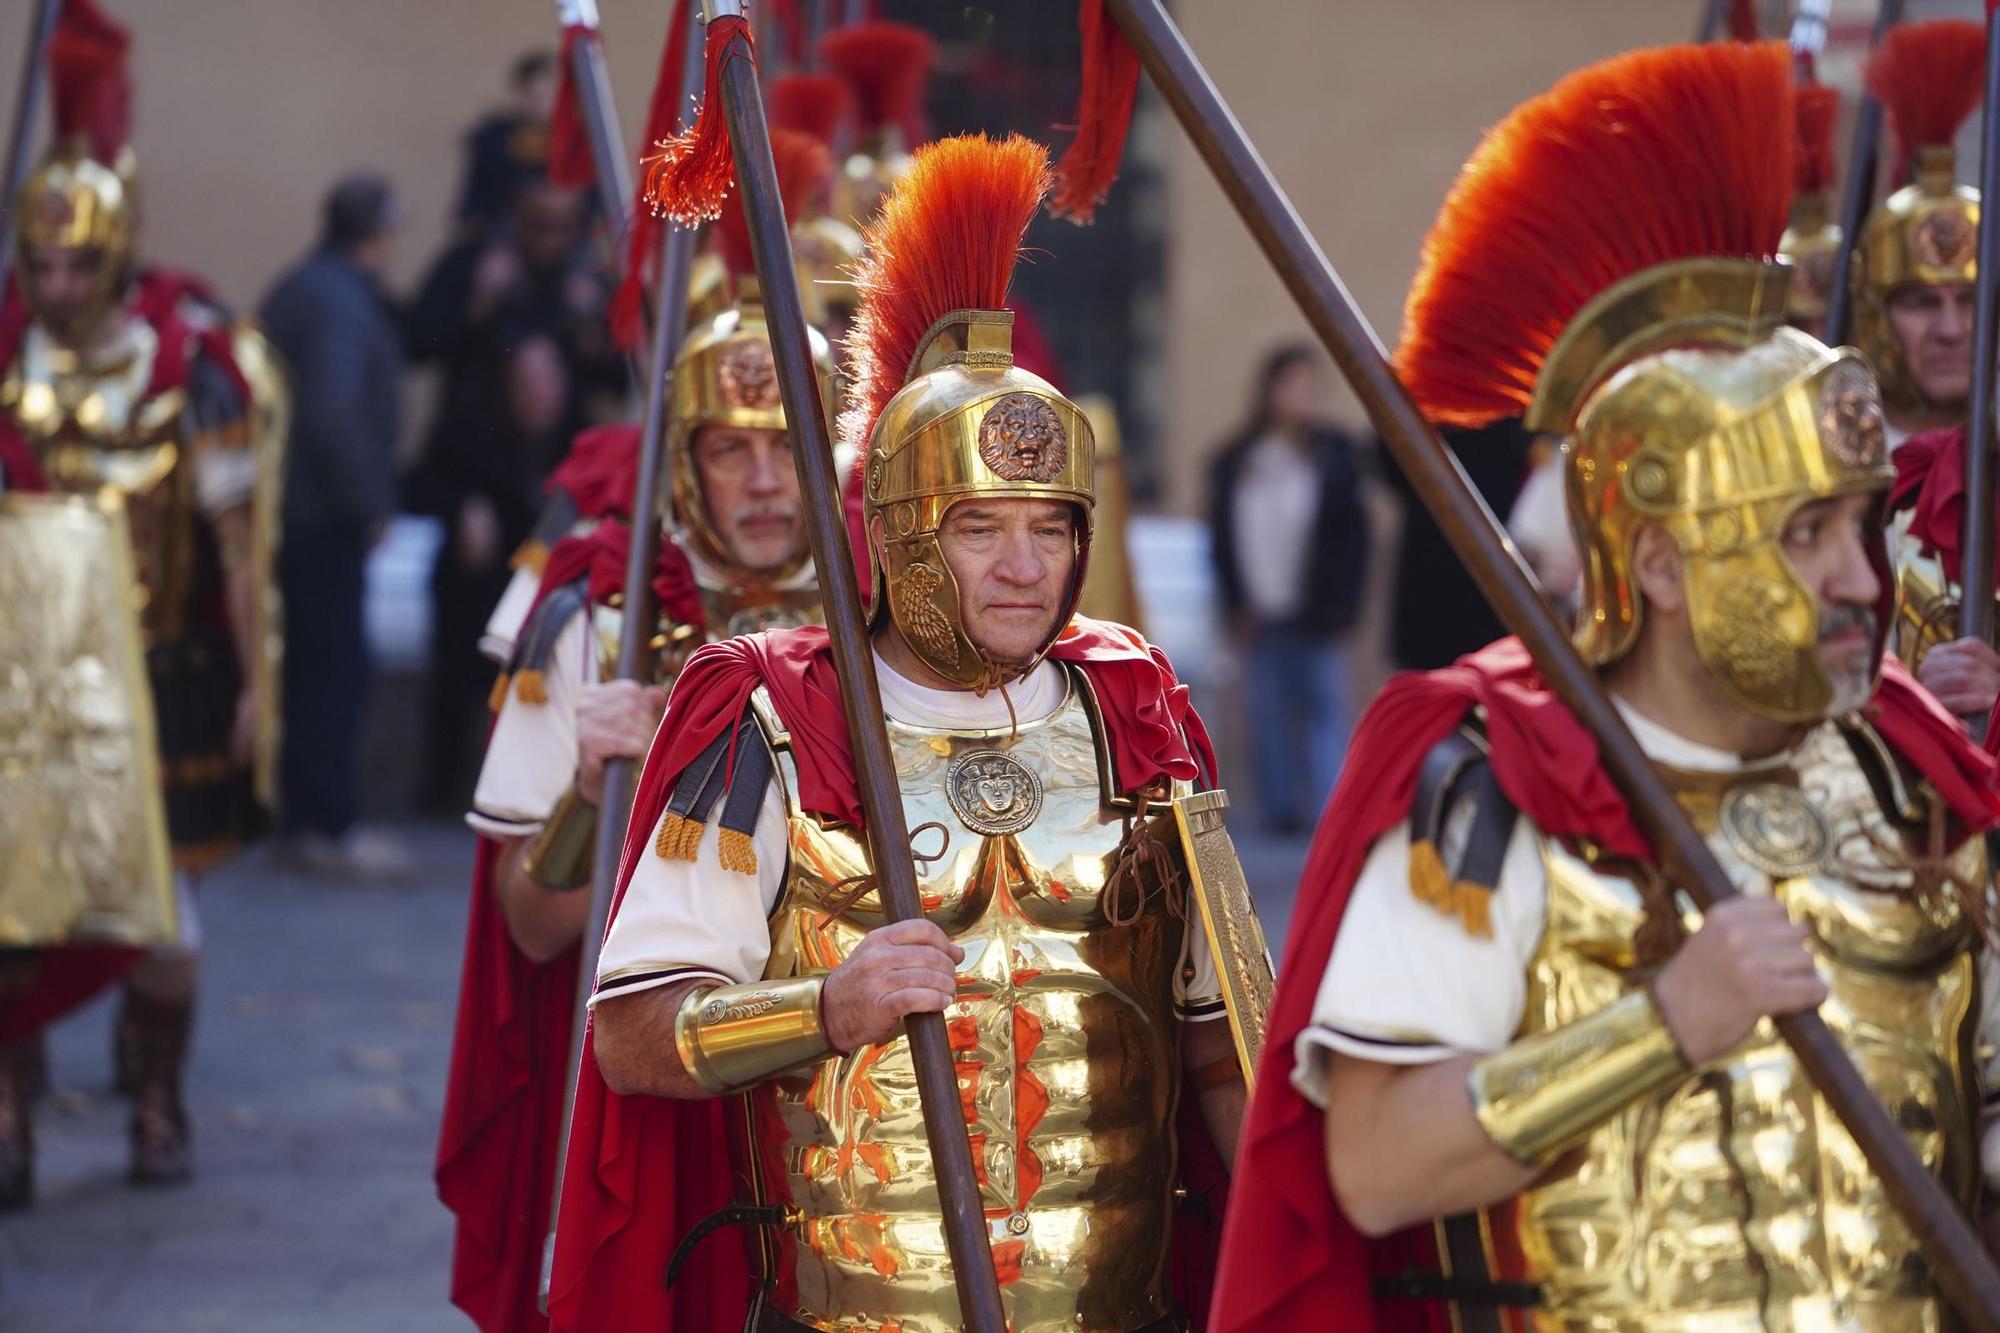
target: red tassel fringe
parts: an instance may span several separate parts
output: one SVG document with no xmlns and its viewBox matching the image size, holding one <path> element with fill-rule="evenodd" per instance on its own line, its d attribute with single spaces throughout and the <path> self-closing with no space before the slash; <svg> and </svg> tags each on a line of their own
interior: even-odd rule
<svg viewBox="0 0 2000 1333">
<path fill-rule="evenodd" d="M 1081 225 L 1089 224 L 1116 178 L 1132 117 L 1140 70 L 1138 57 L 1105 11 L 1103 0 L 1080 0 L 1079 25 L 1082 44 L 1081 86 L 1076 113 L 1076 136 L 1056 167 L 1056 187 L 1049 206 L 1053 214 Z"/>
<path fill-rule="evenodd" d="M 589 187 L 595 181 L 595 167 L 573 76 L 575 47 L 578 42 L 595 39 L 593 30 L 583 25 L 571 25 L 563 29 L 558 89 L 550 121 L 547 175 L 552 183 L 563 188 L 580 189 Z"/>
<path fill-rule="evenodd" d="M 739 36 L 754 60 L 754 48 L 747 19 L 734 15 L 711 22 L 706 35 L 706 71 L 702 103 L 694 126 L 665 141 L 663 153 L 648 159 L 643 197 L 652 210 L 690 228 L 718 216 L 722 202 L 734 183 L 733 161 L 720 100 L 721 61 Z"/>
<path fill-rule="evenodd" d="M 642 172 L 627 221 L 626 245 L 621 280 L 609 310 L 612 333 L 621 347 L 636 351 L 643 341 L 646 292 L 654 285 L 664 221 L 648 205 L 645 194 L 646 176 Z M 650 100 L 642 143 L 649 149 L 663 146 L 673 133 L 684 98 L 682 83 L 691 25 L 688 0 L 677 0 L 669 23 Z"/>
<path fill-rule="evenodd" d="M 1581 70 L 1515 110 L 1489 132 L 1459 175 L 1423 248 L 1420 266 L 1407 300 L 1395 368 L 1428 418 L 1440 424 L 1478 426 L 1525 411 L 1548 352 L 1578 309 L 1610 285 L 1657 263 L 1700 256 L 1765 257 L 1773 252 L 1787 223 L 1796 146 L 1789 49 L 1776 43 L 1687 45 L 1630 53 Z"/>
</svg>

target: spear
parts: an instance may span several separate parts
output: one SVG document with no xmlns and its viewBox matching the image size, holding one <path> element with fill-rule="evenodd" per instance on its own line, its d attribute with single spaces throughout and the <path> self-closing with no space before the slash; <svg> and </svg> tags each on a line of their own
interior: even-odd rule
<svg viewBox="0 0 2000 1333">
<path fill-rule="evenodd" d="M 742 24 L 744 0 L 701 0 L 710 43 L 724 43 L 719 55 L 719 93 L 746 217 L 806 513 L 808 533 L 843 700 L 877 886 L 889 921 L 922 917 L 901 792 L 889 746 L 869 639 L 844 522 L 841 494 L 809 340 L 748 29 Z M 910 1014 L 906 1026 L 942 1209 L 945 1236 L 966 1328 L 973 1333 L 1004 1333 L 1006 1325 L 943 1015 Z M 736 19 L 726 30 L 713 25 Z"/>
<path fill-rule="evenodd" d="M 605 64 L 597 0 L 555 0 L 563 34 L 576 33 L 575 39 L 565 43 L 570 75 L 589 142 L 598 193 L 604 216 L 614 224 L 625 215 L 631 196 L 631 181 Z"/>
<path fill-rule="evenodd" d="M 666 388 L 685 335 L 687 297 L 697 229 L 675 225 L 664 236 L 653 309 L 657 312 L 651 345 L 622 599 L 623 616 L 615 679 L 628 681 L 642 679 L 655 619 L 652 579 L 660 538 L 658 499 L 666 470 L 665 439 Z M 593 847 L 589 916 L 582 937 L 569 1057 L 566 1067 L 561 1137 L 538 1295 L 545 1312 L 550 1290 L 557 1218 L 562 1200 L 578 1070 L 600 952 L 615 891 L 618 866 L 633 796 L 635 762 L 629 757 L 607 760 Z M 698 23 L 690 9 L 690 32 L 678 86 L 684 90 L 699 83 L 702 55 Z"/>
<path fill-rule="evenodd" d="M 4 195 L 0 195 L 0 291 L 4 291 L 11 268 L 16 227 L 16 203 L 26 175 L 48 53 L 62 0 L 41 0 L 33 13 L 29 38 L 23 52 L 23 70 L 19 86 L 6 164 Z"/>
<path fill-rule="evenodd" d="M 1672 877 L 1706 911 L 1736 891 L 1681 810 L 1590 668 L 1584 662 L 1496 519 L 1396 377 L 1376 336 L 1158 0 L 1107 0 L 1107 7 L 1198 151 L 1360 399 L 1375 427 L 1490 603 L 1527 648 L 1545 681 L 1596 738 L 1599 755 Z M 1982 1327 L 2000 1328 L 2000 1278 L 1961 1211 L 1947 1196 L 1816 1012 L 1776 1018 L 1775 1025 L 1886 1188 L 1956 1307 Z"/>
<path fill-rule="evenodd" d="M 1962 534 L 1960 636 L 1991 643 L 1994 625 L 1994 461 L 1992 447 L 1995 381 L 1996 315 L 2000 313 L 2000 221 L 1983 201 L 2000 197 L 2000 9 L 1989 3 L 1984 102 L 1982 109 L 1981 206 L 1978 236 L 1972 390 L 1964 443 L 1965 509 Z M 1975 732 L 1985 724 L 1982 716 L 1974 725 Z"/>
<path fill-rule="evenodd" d="M 1842 233 L 1830 291 L 1822 340 L 1830 346 L 1840 345 L 1846 338 L 1851 311 L 1854 253 L 1874 192 L 1883 116 L 1881 103 L 1864 85 L 1858 105 L 1853 139 L 1847 167 L 1840 221 Z M 1894 25 L 1901 21 L 1905 0 L 1881 0 L 1870 48 L 1878 47 Z"/>
</svg>

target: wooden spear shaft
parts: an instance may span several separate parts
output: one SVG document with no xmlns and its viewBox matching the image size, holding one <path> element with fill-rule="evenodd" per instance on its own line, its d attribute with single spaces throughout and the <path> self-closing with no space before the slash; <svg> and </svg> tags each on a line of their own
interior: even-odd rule
<svg viewBox="0 0 2000 1333">
<path fill-rule="evenodd" d="M 0 290 L 4 290 L 11 269 L 17 224 L 17 202 L 27 174 L 49 49 L 62 0 L 39 0 L 33 15 L 28 41 L 23 50 L 23 70 L 19 84 L 5 171 L 4 194 L 0 196 Z"/>
<path fill-rule="evenodd" d="M 1978 237 L 1972 388 L 1964 446 L 1965 508 L 1962 533 L 1960 635 L 1991 643 L 1994 625 L 1994 509 L 1995 471 L 1992 445 L 1995 389 L 1996 321 L 2000 321 L 2000 219 L 1991 208 L 1982 206 Z M 1984 105 L 1982 110 L 1981 199 L 2000 199 L 2000 8 L 1988 16 Z M 1985 718 L 1973 720 L 1975 735 L 1984 727 Z"/>
<path fill-rule="evenodd" d="M 667 383 L 685 337 L 687 293 L 694 260 L 696 231 L 675 225 L 664 236 L 654 306 L 655 314 L 623 590 L 623 619 L 615 679 L 630 681 L 642 678 L 656 614 L 651 586 L 665 512 L 659 500 L 668 463 L 665 444 Z M 607 760 L 593 848 L 589 913 L 582 939 L 556 1171 L 539 1293 L 545 1312 L 552 1269 L 556 1223 L 562 1199 L 577 1079 L 599 955 L 607 926 L 633 795 L 637 764 L 629 757 Z M 702 54 L 699 26 L 690 8 L 690 32 L 680 85 L 684 90 L 699 83 Z"/>
<path fill-rule="evenodd" d="M 1680 809 L 1590 668 L 1585 664 L 1496 519 L 1400 384 L 1372 330 L 1158 0 L 1108 0 L 1109 8 L 1188 135 L 1347 379 L 1420 497 L 1502 620 L 1527 648 L 1547 683 L 1596 738 L 1600 757 L 1675 881 L 1705 910 L 1736 895 L 1733 886 Z M 2000 1279 L 1963 1214 L 1927 1169 L 1816 1012 L 1775 1019 L 1777 1028 L 1866 1157 L 1921 1246 L 1947 1295 L 1964 1315 L 1983 1326 L 2000 1328 Z"/>
<path fill-rule="evenodd" d="M 892 922 L 922 917 L 901 792 L 890 750 L 874 663 L 843 515 L 842 499 L 803 308 L 754 60 L 747 42 L 738 36 L 722 57 L 720 90 L 793 449 L 836 671 L 839 678 L 875 877 L 886 917 Z M 941 1013 L 922 1013 L 906 1018 L 906 1029 L 926 1125 L 945 1232 L 965 1326 L 972 1333 L 1005 1333 L 1005 1320 L 946 1027 Z M 702 0 L 706 22 L 741 15 L 741 0 Z"/>
<path fill-rule="evenodd" d="M 1822 340 L 1830 346 L 1838 346 L 1847 339 L 1851 313 L 1854 253 L 1874 194 L 1883 117 L 1882 105 L 1864 86 L 1857 110 L 1853 140 L 1847 166 L 1840 220 L 1842 235 L 1833 274 Z M 1901 20 L 1905 0 L 1881 0 L 1870 49 L 1878 48 L 1886 35 Z"/>
</svg>

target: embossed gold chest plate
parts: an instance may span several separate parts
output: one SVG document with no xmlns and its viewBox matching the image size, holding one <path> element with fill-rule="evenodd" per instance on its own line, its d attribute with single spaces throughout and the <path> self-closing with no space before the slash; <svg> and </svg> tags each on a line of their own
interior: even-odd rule
<svg viewBox="0 0 2000 1333">
<path fill-rule="evenodd" d="M 1763 1329 L 1884 1333 L 1954 1328 L 1915 1245 L 1868 1164 L 1767 1021 L 1735 1051 L 1606 1123 L 1532 1188 L 1488 1214 L 1496 1273 L 1542 1284 L 1548 1304 L 1533 1317 L 1537 1329 L 1678 1333 Z M 1950 897 L 1915 893 L 1897 858 L 1904 836 L 1886 817 L 1840 729 L 1826 724 L 1797 752 L 1797 791 L 1824 829 L 1816 828 L 1753 775 L 1721 798 L 1721 811 L 1738 798 L 1738 828 L 1724 830 L 1714 801 L 1685 802 L 1723 865 L 1747 893 L 1774 892 L 1814 932 L 1813 951 L 1832 992 L 1821 1013 L 1922 1157 L 1969 1208 L 1975 1187 L 1977 1152 L 1971 1043 L 1979 1002 L 1971 925 Z M 1632 946 L 1647 909 L 1631 880 L 1598 871 L 1563 847 L 1545 844 L 1547 926 L 1531 965 L 1522 1035 L 1555 1030 L 1610 1003 L 1647 979 Z M 1814 859 L 1816 872 L 1769 879 L 1753 865 L 1757 857 L 1794 865 Z M 1961 850 L 1966 874 L 1985 873 L 1977 842 Z"/>
<path fill-rule="evenodd" d="M 1144 905 L 1107 914 L 1107 885 L 1127 813 L 1108 804 L 1091 708 L 1073 676 L 1067 701 L 1052 715 L 1008 733 L 949 734 L 890 724 L 909 826 L 937 823 L 948 832 L 941 858 L 919 865 L 924 913 L 965 950 L 957 1001 L 946 1014 L 1007 1313 L 1013 1333 L 1139 1329 L 1169 1313 L 1162 1272 L 1170 1234 L 1176 1157 L 1172 1126 L 1181 1073 L 1173 996 L 1191 907 L 1156 881 L 1143 881 Z M 907 1044 L 899 1039 L 763 1084 L 752 1095 L 752 1161 L 762 1197 L 798 1209 L 803 1219 L 776 1232 L 769 1263 L 775 1308 L 812 1327 L 842 1333 L 951 1333 L 960 1321 Z M 867 859 L 854 831 L 793 814 L 787 884 L 774 915 L 770 977 L 816 974 L 834 967 L 883 916 L 874 892 L 840 908 Z M 1168 814 L 1148 826 L 1171 849 L 1178 845 Z M 781 782 L 796 790 L 788 754 L 779 749 Z"/>
</svg>

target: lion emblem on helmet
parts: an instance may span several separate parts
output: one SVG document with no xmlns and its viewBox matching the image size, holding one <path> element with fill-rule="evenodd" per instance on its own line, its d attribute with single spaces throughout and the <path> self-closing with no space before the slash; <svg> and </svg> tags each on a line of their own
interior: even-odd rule
<svg viewBox="0 0 2000 1333">
<path fill-rule="evenodd" d="M 1067 461 L 1067 434 L 1059 417 L 1046 401 L 1035 394 L 1016 392 L 997 399 L 985 412 L 979 428 L 979 449 L 982 460 L 995 475 L 1006 481 L 1048 482 L 1064 469 Z"/>
</svg>

